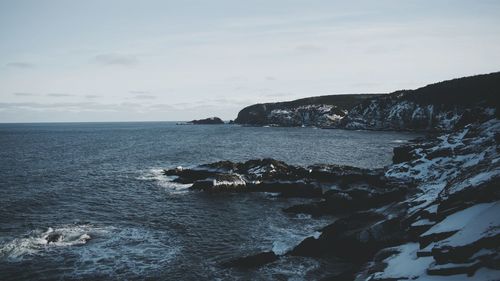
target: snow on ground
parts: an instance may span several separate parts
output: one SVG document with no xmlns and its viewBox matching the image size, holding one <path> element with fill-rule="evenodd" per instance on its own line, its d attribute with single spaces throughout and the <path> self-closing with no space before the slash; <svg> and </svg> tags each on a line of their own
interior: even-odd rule
<svg viewBox="0 0 500 281">
<path fill-rule="evenodd" d="M 480 239 L 491 237 L 496 235 L 500 235 L 500 201 L 492 203 L 479 204 L 460 212 L 455 213 L 437 225 L 438 229 L 434 231 L 456 228 L 460 229 L 457 233 L 446 239 L 437 243 L 436 247 L 458 247 L 467 245 L 475 242 Z"/>
<path fill-rule="evenodd" d="M 500 198 L 478 195 L 489 191 L 500 186 L 500 151 L 498 143 L 500 132 L 500 121 L 496 118 L 479 125 L 469 125 L 462 130 L 440 136 L 432 140 L 412 145 L 410 152 L 414 156 L 412 160 L 390 166 L 386 173 L 386 177 L 398 180 L 412 180 L 416 185 L 417 192 L 406 200 L 409 207 L 407 216 L 413 219 L 408 223 L 414 228 L 423 227 L 423 234 L 416 240 L 426 244 L 411 242 L 392 248 L 396 253 L 382 261 L 388 266 L 366 276 L 368 280 L 398 280 L 402 279 L 442 281 L 455 280 L 472 280 L 466 274 L 450 273 L 454 270 L 465 270 L 470 266 L 473 280 L 500 280 L 500 271 L 488 268 L 493 262 L 484 262 L 484 256 L 494 256 L 500 245 L 490 248 L 500 236 Z M 442 253 L 449 262 L 457 258 L 454 251 L 465 247 L 473 252 L 466 254 L 460 254 L 468 262 L 462 263 L 436 264 L 436 255 Z M 439 234 L 450 233 L 447 238 Z M 494 241 L 485 244 L 477 241 Z M 476 272 L 474 265 L 480 268 Z M 435 239 L 430 241 L 426 238 Z"/>
<path fill-rule="evenodd" d="M 425 275 L 426 270 L 433 261 L 432 257 L 417 258 L 417 252 L 419 249 L 419 243 L 408 243 L 392 249 L 399 251 L 383 261 L 387 263 L 387 266 L 383 272 L 378 272 L 370 277 L 376 280 L 379 279 L 414 279 L 419 277 Z"/>
<path fill-rule="evenodd" d="M 500 205 L 497 203 L 483 203 L 481 204 L 477 204 L 471 207 L 461 211 L 455 213 L 447 217 L 442 221 L 436 224 L 427 231 L 420 236 L 426 236 L 441 233 L 455 231 L 459 230 L 463 228 L 472 221 L 478 221 L 482 220 L 481 214 L 489 209 L 493 206 L 498 206 L 496 209 L 499 211 L 498 214 L 500 214 Z"/>
</svg>

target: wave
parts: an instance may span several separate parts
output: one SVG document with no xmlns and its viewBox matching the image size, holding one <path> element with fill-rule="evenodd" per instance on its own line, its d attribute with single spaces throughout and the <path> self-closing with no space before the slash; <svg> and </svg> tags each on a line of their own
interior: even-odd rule
<svg viewBox="0 0 500 281">
<path fill-rule="evenodd" d="M 100 227 L 88 224 L 84 225 L 66 225 L 54 228 L 50 227 L 44 231 L 39 229 L 29 232 L 21 238 L 17 238 L 0 246 L 0 260 L 13 263 L 32 262 L 42 257 L 44 262 L 50 264 L 61 264 L 61 257 L 71 257 L 65 266 L 72 269 L 67 274 L 78 279 L 93 279 L 92 276 L 108 276 L 121 279 L 135 279 L 135 276 L 141 276 L 163 270 L 166 263 L 171 262 L 180 250 L 179 243 L 171 236 L 163 232 L 153 231 L 146 228 L 136 228 L 132 227 L 120 228 L 110 226 Z"/>
<path fill-rule="evenodd" d="M 151 169 L 139 171 L 141 175 L 136 178 L 137 180 L 148 181 L 152 181 L 157 185 L 165 189 L 171 193 L 176 194 L 182 194 L 187 192 L 191 184 L 182 184 L 173 182 L 174 177 L 170 177 L 163 174 L 163 169 L 159 168 L 151 168 Z"/>
<path fill-rule="evenodd" d="M 273 243 L 272 251 L 278 255 L 282 255 L 290 251 L 296 246 L 303 240 L 308 237 L 312 236 L 316 239 L 320 237 L 320 232 L 316 231 L 311 234 L 297 233 L 290 231 L 281 231 L 282 236 L 275 241 Z"/>
<path fill-rule="evenodd" d="M 115 228 L 105 240 L 96 243 L 83 248 L 79 253 L 79 258 L 74 271 L 73 275 L 78 277 L 95 275 L 95 273 L 106 276 L 121 277 L 118 279 L 137 279 L 132 276 L 142 276 L 163 270 L 168 263 L 174 260 L 181 249 L 178 242 L 170 235 L 160 232 L 150 230 L 143 228 L 129 228 L 119 229 Z"/>
<path fill-rule="evenodd" d="M 303 240 L 308 237 L 312 236 L 317 239 L 321 233 L 317 231 L 318 226 L 321 225 L 321 221 L 312 223 L 310 219 L 300 218 L 295 217 L 292 221 L 288 222 L 295 226 L 291 227 L 281 224 L 276 224 L 272 223 L 267 227 L 272 231 L 269 235 L 273 241 L 272 244 L 272 251 L 278 255 L 282 255 L 291 250 L 296 246 Z"/>
<path fill-rule="evenodd" d="M 85 244 L 92 239 L 93 234 L 103 230 L 94 229 L 89 225 L 68 225 L 55 228 L 50 227 L 44 231 L 39 229 L 32 231 L 22 238 L 17 238 L 0 246 L 0 256 L 9 260 L 22 260 L 24 257 L 34 255 L 42 251 L 48 251 L 55 247 L 65 247 Z"/>
</svg>

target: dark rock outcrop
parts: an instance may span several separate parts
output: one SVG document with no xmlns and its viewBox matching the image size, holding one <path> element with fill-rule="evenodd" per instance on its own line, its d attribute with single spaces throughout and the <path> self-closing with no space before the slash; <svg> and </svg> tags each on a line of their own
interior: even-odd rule
<svg viewBox="0 0 500 281">
<path fill-rule="evenodd" d="M 251 105 L 241 110 L 235 120 L 235 123 L 247 125 L 254 125 L 261 126 L 266 125 L 289 126 L 303 126 L 332 127 L 337 126 L 342 118 L 345 117 L 347 111 L 365 99 L 376 97 L 377 95 L 359 94 L 361 95 L 333 95 L 314 97 L 301 99 L 288 102 L 268 103 Z"/>
<path fill-rule="evenodd" d="M 165 170 L 164 175 L 176 177 L 173 181 L 186 184 L 192 184 L 191 189 L 215 192 L 276 192 L 288 197 L 296 197 L 323 198 L 326 207 L 338 204 L 341 209 L 339 201 L 333 199 L 335 193 L 339 194 L 344 193 L 352 197 L 343 204 L 361 208 L 366 204 L 365 208 L 393 199 L 404 194 L 404 188 L 386 181 L 382 170 L 370 170 L 347 166 L 331 165 L 313 165 L 306 168 L 290 165 L 274 159 L 257 159 L 239 163 L 235 163 L 227 161 L 223 161 L 202 165 L 188 169 L 178 167 L 174 169 Z"/>
<path fill-rule="evenodd" d="M 371 258 L 376 252 L 384 247 L 395 245 L 403 241 L 405 235 L 397 218 L 388 219 L 381 214 L 374 212 L 360 212 L 338 220 L 323 229 L 322 233 L 318 239 L 311 237 L 305 239 L 288 254 L 297 256 L 320 257 L 326 255 L 332 255 L 355 262 L 364 262 Z"/>
<path fill-rule="evenodd" d="M 497 97 L 500 86 L 500 72 L 461 78 L 435 83 L 418 89 L 397 91 L 384 96 L 364 101 L 350 110 L 346 118 L 342 120 L 344 128 L 351 129 L 396 130 L 449 131 L 474 122 L 482 122 L 493 117 L 492 109 L 498 111 L 499 102 Z"/>
<path fill-rule="evenodd" d="M 224 124 L 224 121 L 217 117 L 211 117 L 209 118 L 197 120 L 193 120 L 189 122 L 188 123 L 188 124 L 203 125 L 211 125 Z"/>
<path fill-rule="evenodd" d="M 62 237 L 62 234 L 60 233 L 55 232 L 48 234 L 45 238 L 45 239 L 47 242 L 47 244 L 58 242 Z"/>
<path fill-rule="evenodd" d="M 264 252 L 253 255 L 235 259 L 227 262 L 222 265 L 226 267 L 248 268 L 252 268 L 261 266 L 275 261 L 279 258 L 274 252 L 270 251 L 268 252 Z"/>
<path fill-rule="evenodd" d="M 459 128 L 471 123 L 480 123 L 499 115 L 499 103 L 497 95 L 500 88 L 500 72 L 479 75 L 444 81 L 413 90 L 402 90 L 387 94 L 365 95 L 333 95 L 307 98 L 288 102 L 257 104 L 246 107 L 240 111 L 235 122 L 241 124 L 262 126 L 262 125 L 285 126 L 313 126 L 325 128 L 363 129 L 376 130 L 448 131 Z"/>
<path fill-rule="evenodd" d="M 495 118 L 478 123 L 474 122 L 451 133 L 421 141 L 403 150 L 403 154 L 408 155 L 407 159 L 388 168 L 386 175 L 389 179 L 406 179 L 414 181 L 417 192 L 408 196 L 401 204 L 407 205 L 407 210 L 400 218 L 401 225 L 407 237 L 401 241 L 401 245 L 391 248 L 391 254 L 385 257 L 380 262 L 374 261 L 367 265 L 364 271 L 359 273 L 357 280 L 426 279 L 432 280 L 432 276 L 452 276 L 464 273 L 474 278 L 479 270 L 483 275 L 477 279 L 487 279 L 497 274 L 500 267 L 500 257 L 498 253 L 500 241 L 500 193 L 498 188 L 500 180 L 500 157 L 496 135 L 500 130 L 500 122 Z M 396 270 L 400 264 L 416 264 L 419 268 L 410 272 Z"/>
</svg>

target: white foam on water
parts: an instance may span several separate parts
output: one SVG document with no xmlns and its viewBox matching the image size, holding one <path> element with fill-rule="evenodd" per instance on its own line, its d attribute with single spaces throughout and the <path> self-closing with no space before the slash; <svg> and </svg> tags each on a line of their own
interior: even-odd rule
<svg viewBox="0 0 500 281">
<path fill-rule="evenodd" d="M 311 236 L 317 239 L 321 234 L 320 232 L 314 230 L 313 226 L 309 225 L 305 227 L 289 228 L 283 228 L 275 226 L 270 226 L 271 230 L 272 228 L 274 241 L 272 243 L 272 251 L 278 255 L 282 255 L 290 251 L 306 238 Z"/>
<path fill-rule="evenodd" d="M 152 181 L 157 185 L 174 194 L 183 194 L 187 192 L 189 188 L 193 184 L 184 184 L 173 182 L 174 177 L 166 176 L 163 172 L 164 170 L 160 168 L 151 168 L 151 169 L 140 171 L 141 175 L 135 179 L 146 181 Z"/>
<path fill-rule="evenodd" d="M 139 276 L 163 269 L 168 262 L 172 261 L 180 250 L 179 243 L 175 243 L 171 237 L 162 232 L 156 232 L 143 228 L 119 228 L 110 226 L 104 227 L 96 227 L 89 224 L 85 225 L 66 225 L 55 227 L 49 227 L 46 231 L 36 230 L 30 232 L 21 238 L 17 238 L 0 246 L 0 259 L 10 262 L 21 262 L 25 260 L 35 260 L 41 257 L 45 260 L 57 260 L 63 257 L 71 257 L 72 268 L 65 274 L 69 277 L 86 279 L 95 276 L 109 276 L 115 278 L 122 275 L 120 279 L 127 279 L 132 276 Z M 49 237 L 57 241 L 48 243 Z M 60 235 L 55 238 L 54 234 Z"/>
<path fill-rule="evenodd" d="M 74 276 L 91 276 L 97 273 L 101 275 L 117 277 L 121 274 L 128 276 L 142 276 L 146 273 L 149 273 L 161 270 L 176 257 L 180 250 L 179 243 L 175 243 L 169 236 L 163 233 L 155 232 L 141 228 L 113 228 L 109 236 L 97 243 L 83 247 L 78 253 L 78 260 L 72 274 Z"/>
<path fill-rule="evenodd" d="M 311 219 L 312 217 L 313 216 L 309 214 L 299 213 L 294 216 L 298 219 Z"/>
<path fill-rule="evenodd" d="M 104 229 L 93 228 L 91 225 L 67 225 L 55 228 L 49 227 L 46 231 L 40 230 L 36 230 L 32 231 L 23 237 L 14 239 L 0 246 L 0 256 L 11 261 L 20 261 L 29 256 L 35 255 L 41 252 L 50 250 L 55 247 L 65 247 L 85 244 L 92 239 L 92 235 L 98 232 L 105 232 Z M 53 241 L 49 242 L 49 237 L 55 237 Z"/>
<path fill-rule="evenodd" d="M 317 260 L 300 257 L 287 257 L 285 256 L 276 262 L 269 264 L 258 269 L 261 274 L 264 275 L 262 279 L 269 280 L 283 280 L 296 281 L 313 280 L 307 277 L 308 273 L 318 268 L 320 264 Z M 277 278 L 278 275 L 282 278 Z"/>
<path fill-rule="evenodd" d="M 290 243 L 286 241 L 274 241 L 273 244 L 272 251 L 277 255 L 282 255 L 284 254 L 293 248 L 293 245 Z"/>
</svg>

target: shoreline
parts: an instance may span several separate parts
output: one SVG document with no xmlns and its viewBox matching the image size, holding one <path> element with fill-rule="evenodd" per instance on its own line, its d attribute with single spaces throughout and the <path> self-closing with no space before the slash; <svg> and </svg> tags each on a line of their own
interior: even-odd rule
<svg viewBox="0 0 500 281">
<path fill-rule="evenodd" d="M 500 177 L 500 160 L 494 144 L 500 139 L 500 121 L 493 118 L 486 121 L 467 125 L 451 132 L 436 134 L 429 134 L 424 138 L 416 139 L 394 149 L 393 164 L 381 169 L 365 169 L 331 164 L 327 165 L 314 165 L 307 167 L 294 166 L 272 159 L 251 160 L 243 163 L 224 161 L 200 165 L 191 169 L 177 168 L 163 171 L 170 177 L 175 177 L 174 182 L 193 185 L 189 189 L 205 192 L 277 192 L 283 197 L 299 197 L 316 199 L 313 203 L 291 206 L 282 211 L 292 214 L 306 214 L 315 217 L 326 215 L 338 215 L 340 219 L 322 229 L 320 236 L 307 238 L 287 253 L 277 254 L 271 250 L 227 261 L 222 266 L 240 268 L 257 268 L 276 261 L 284 256 L 298 256 L 314 258 L 336 257 L 359 267 L 354 271 L 344 272 L 334 278 L 380 279 L 389 278 L 428 278 L 466 273 L 473 274 L 481 268 L 480 274 L 499 273 L 487 265 L 497 259 L 491 255 L 473 255 L 488 250 L 491 246 L 475 246 L 475 242 L 464 246 L 473 249 L 465 254 L 455 254 L 447 258 L 452 270 L 448 270 L 432 263 L 441 260 L 446 253 L 441 251 L 439 245 L 454 234 L 471 230 L 467 224 L 455 228 L 450 235 L 437 233 L 430 236 L 425 233 L 456 214 L 487 203 L 491 205 L 483 211 L 493 212 L 500 204 L 500 197 L 494 187 Z M 408 266 L 421 258 L 427 263 L 416 275 L 395 275 L 390 260 L 403 258 L 405 254 Z M 491 176 L 478 185 L 470 184 L 463 186 L 450 197 L 442 195 L 455 187 L 448 184 L 456 177 L 462 175 L 461 182 L 479 177 L 486 173 Z M 474 241 L 493 240 L 500 238 L 500 231 L 496 230 L 490 235 L 475 234 Z M 461 260 L 475 260 L 477 265 L 472 269 L 457 261 L 456 255 L 461 255 Z M 437 246 L 423 252 L 413 247 L 415 241 L 423 249 L 432 244 Z M 382 259 L 376 258 L 389 249 L 393 250 Z M 442 210 L 446 204 L 455 205 L 451 210 Z M 461 203 L 455 198 L 466 198 L 468 203 Z M 475 193 L 486 193 L 491 196 L 474 196 Z M 380 271 L 382 260 L 387 266 Z M 434 214 L 427 210 L 434 205 Z M 490 224 L 500 223 L 493 218 Z M 472 173 L 469 167 L 477 167 Z M 428 170 L 422 171 L 426 164 Z M 443 173 L 444 177 L 435 174 Z"/>
</svg>

